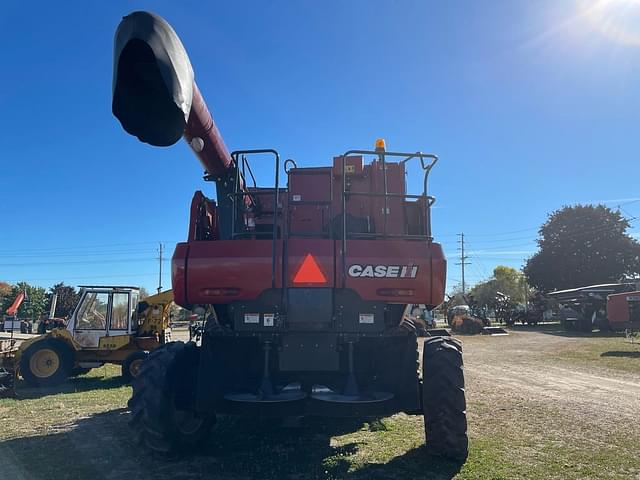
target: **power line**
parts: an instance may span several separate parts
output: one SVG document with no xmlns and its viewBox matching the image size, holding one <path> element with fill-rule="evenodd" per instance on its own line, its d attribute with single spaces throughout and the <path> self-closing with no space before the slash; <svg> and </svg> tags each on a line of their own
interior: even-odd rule
<svg viewBox="0 0 640 480">
<path fill-rule="evenodd" d="M 55 251 L 68 251 L 72 252 L 79 249 L 98 249 L 139 245 L 152 245 L 158 243 L 155 241 L 146 241 L 144 242 L 114 243 L 110 244 L 82 245 L 59 247 L 34 248 L 22 249 L 0 249 L 0 254 L 6 253 L 8 254 L 26 252 L 24 253 L 35 252 L 43 252 L 43 253 Z M 185 240 L 162 240 L 163 243 L 175 244 Z"/>
<path fill-rule="evenodd" d="M 514 234 L 521 233 L 529 231 L 537 231 L 541 227 L 531 227 L 523 229 L 503 232 L 481 233 L 475 233 L 467 234 L 467 236 L 480 237 L 487 237 L 502 236 Z M 461 234 L 440 234 L 436 236 L 443 237 L 457 237 Z"/>
<path fill-rule="evenodd" d="M 54 253 L 32 254 L 0 254 L 0 258 L 21 258 L 64 257 L 80 257 L 103 256 L 120 256 L 124 254 L 134 254 L 149 253 L 153 251 L 153 250 L 149 248 L 144 249 L 124 250 L 115 251 L 115 250 L 91 252 L 71 253 Z"/>
<path fill-rule="evenodd" d="M 124 278 L 143 277 L 147 277 L 155 275 L 155 271 L 150 273 L 125 274 L 105 275 L 77 276 L 70 275 L 66 278 L 77 280 L 84 280 L 106 278 Z M 59 281 L 62 279 L 59 277 L 29 277 L 29 281 Z M 10 283 L 17 283 L 26 280 L 20 277 L 11 277 L 6 280 Z"/>
<path fill-rule="evenodd" d="M 69 261 L 55 262 L 46 262 L 14 263 L 0 263 L 0 267 L 33 267 L 53 265 L 83 265 L 98 264 L 121 263 L 131 263 L 155 261 L 155 257 L 149 256 L 142 258 L 120 258 L 96 260 Z"/>
<path fill-rule="evenodd" d="M 593 226 L 582 228 L 574 232 L 565 233 L 561 234 L 563 239 L 574 239 L 584 237 L 590 235 L 595 235 L 599 233 L 608 231 L 611 229 L 611 225 L 599 225 L 597 226 Z M 530 247 L 532 242 L 536 242 L 539 240 L 537 239 L 529 241 L 531 242 L 497 246 L 495 247 L 485 247 L 477 249 L 478 252 L 482 251 L 499 250 L 511 248 Z M 630 235 L 627 231 L 626 235 Z"/>
<path fill-rule="evenodd" d="M 535 234 L 524 236 L 509 238 L 496 238 L 529 231 L 539 231 L 541 227 L 531 227 L 523 229 L 502 232 L 464 234 L 468 237 L 493 237 L 497 239 L 493 240 L 481 240 L 480 243 L 505 242 L 519 240 L 532 239 L 537 240 L 538 236 Z M 631 223 L 638 219 L 638 217 L 621 208 L 624 205 L 628 205 L 633 203 L 640 202 L 640 199 L 636 199 L 621 203 L 615 207 L 621 211 L 630 218 L 625 219 Z M 437 234 L 436 238 L 449 237 L 457 237 L 461 234 Z M 602 226 L 598 227 L 591 227 L 597 230 L 601 228 L 610 228 L 607 226 Z M 576 235 L 581 235 L 586 230 L 582 230 L 580 233 L 576 232 Z M 453 243 L 453 241 L 444 241 L 440 243 Z"/>
</svg>

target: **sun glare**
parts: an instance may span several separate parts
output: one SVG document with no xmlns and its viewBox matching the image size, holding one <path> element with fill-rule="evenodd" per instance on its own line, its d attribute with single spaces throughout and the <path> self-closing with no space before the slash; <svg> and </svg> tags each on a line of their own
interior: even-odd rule
<svg viewBox="0 0 640 480">
<path fill-rule="evenodd" d="M 595 29 L 608 38 L 622 44 L 640 46 L 640 0 L 582 0 L 581 7 L 586 18 Z"/>
</svg>

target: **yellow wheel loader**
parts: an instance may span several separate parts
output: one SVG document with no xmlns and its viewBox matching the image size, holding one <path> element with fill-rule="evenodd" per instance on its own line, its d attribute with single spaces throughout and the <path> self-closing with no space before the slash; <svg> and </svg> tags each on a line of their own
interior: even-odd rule
<svg viewBox="0 0 640 480">
<path fill-rule="evenodd" d="M 142 362 L 151 351 L 170 340 L 169 310 L 173 300 L 173 292 L 169 290 L 140 300 L 138 287 L 118 286 L 81 286 L 80 299 L 65 328 L 56 328 L 42 335 L 25 338 L 19 343 L 14 340 L 1 351 L 0 368 L 21 377 L 31 386 L 53 386 L 61 383 L 68 378 L 88 371 L 93 368 L 109 363 L 121 365 L 123 378 L 128 381 L 136 376 Z"/>
</svg>

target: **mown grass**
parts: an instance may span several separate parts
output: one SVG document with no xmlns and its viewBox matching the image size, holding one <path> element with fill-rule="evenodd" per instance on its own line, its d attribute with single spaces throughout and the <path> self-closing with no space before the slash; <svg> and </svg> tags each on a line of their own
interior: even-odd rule
<svg viewBox="0 0 640 480">
<path fill-rule="evenodd" d="M 465 479 L 587 479 L 591 478 L 634 479 L 639 477 L 640 431 L 632 426 L 609 432 L 600 431 L 585 418 L 578 421 L 563 414 L 559 405 L 547 404 L 535 399 L 525 400 L 497 396 L 488 401 L 469 390 L 470 455 L 466 463 L 461 464 L 427 456 L 422 446 L 424 435 L 422 418 L 401 414 L 386 418 L 363 421 L 304 418 L 296 427 L 284 426 L 273 420 L 222 418 L 211 439 L 200 452 L 172 458 L 152 456 L 135 443 L 126 424 L 128 416 L 124 409 L 131 389 L 120 382 L 118 367 L 106 366 L 73 380 L 60 389 L 40 391 L 19 389 L 22 399 L 0 399 L 0 477 L 35 480 L 142 478 L 161 480 L 188 478 L 245 479 L 389 479 L 448 478 Z M 606 342 L 597 347 L 587 342 L 582 350 L 596 356 Z"/>
<path fill-rule="evenodd" d="M 622 335 L 605 337 L 588 334 L 576 341 L 555 350 L 553 355 L 559 360 L 568 363 L 607 370 L 615 370 L 633 373 L 640 373 L 640 343 L 629 343 Z"/>
<path fill-rule="evenodd" d="M 518 325 L 510 328 L 509 330 L 516 333 L 523 332 L 541 332 L 551 336 L 564 338 L 567 340 L 545 350 L 536 360 L 552 362 L 559 362 L 584 367 L 627 372 L 632 373 L 640 373 L 640 336 L 632 343 L 627 340 L 623 332 L 595 331 L 590 333 L 570 332 L 563 330 L 559 323 L 544 323 L 535 327 Z"/>
</svg>

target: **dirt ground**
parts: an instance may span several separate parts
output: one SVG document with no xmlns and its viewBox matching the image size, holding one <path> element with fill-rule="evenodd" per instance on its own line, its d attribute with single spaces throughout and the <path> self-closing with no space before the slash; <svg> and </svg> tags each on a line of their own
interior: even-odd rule
<svg viewBox="0 0 640 480">
<path fill-rule="evenodd" d="M 637 364 L 637 373 L 616 370 L 589 363 L 579 364 L 562 360 L 562 350 L 569 351 L 580 348 L 589 338 L 516 331 L 507 337 L 468 337 L 464 339 L 465 349 L 465 373 L 468 391 L 472 398 L 482 397 L 485 402 L 493 397 L 509 396 L 527 401 L 547 403 L 561 409 L 562 414 L 570 417 L 589 418 L 591 422 L 609 430 L 618 426 L 631 425 L 638 421 L 640 410 L 640 344 L 637 356 L 630 352 L 625 361 Z M 616 342 L 623 348 L 623 339 L 616 338 Z M 496 348 L 496 342 L 500 343 L 500 348 Z"/>
<path fill-rule="evenodd" d="M 424 436 L 421 418 L 402 414 L 383 419 L 351 420 L 306 419 L 293 426 L 265 420 L 222 418 L 202 451 L 172 458 L 154 457 L 134 443 L 126 423 L 129 415 L 125 407 L 131 389 L 119 381 L 116 368 L 99 369 L 56 391 L 40 392 L 24 390 L 21 400 L 0 400 L 0 478 L 27 480 L 151 478 L 159 480 L 208 478 L 225 479 L 397 479 L 436 478 L 440 479 L 589 478 L 640 479 L 640 431 L 637 421 L 640 410 L 640 345 L 630 345 L 621 337 L 568 336 L 554 330 L 536 331 L 517 329 L 509 337 L 463 337 L 467 389 L 470 449 L 469 459 L 463 465 L 426 456 L 422 447 Z"/>
</svg>

